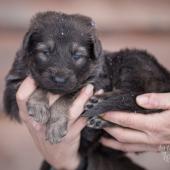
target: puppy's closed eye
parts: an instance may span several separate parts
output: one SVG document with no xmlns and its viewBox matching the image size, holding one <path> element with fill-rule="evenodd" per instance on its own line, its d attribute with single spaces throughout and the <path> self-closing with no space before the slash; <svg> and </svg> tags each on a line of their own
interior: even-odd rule
<svg viewBox="0 0 170 170">
<path fill-rule="evenodd" d="M 72 58 L 76 61 L 83 58 L 84 57 L 86 57 L 80 52 L 74 52 L 76 53 L 72 54 Z"/>
<path fill-rule="evenodd" d="M 41 63 L 46 63 L 47 62 L 49 58 L 48 57 L 48 52 L 39 52 L 36 57 L 36 62 L 43 64 Z"/>
<path fill-rule="evenodd" d="M 77 66 L 81 66 L 85 64 L 87 60 L 87 54 L 85 53 L 83 53 L 79 51 L 76 52 L 71 55 L 73 56 L 71 56 L 74 62 Z"/>
<path fill-rule="evenodd" d="M 43 53 L 45 56 L 49 56 L 50 54 L 50 53 L 49 49 L 43 49 L 43 50 L 39 52 Z"/>
<path fill-rule="evenodd" d="M 71 55 L 72 58 L 77 65 L 79 65 L 85 63 L 85 62 L 87 59 L 88 54 L 86 48 L 81 46 L 78 46 L 78 44 L 74 44 L 73 47 L 73 51 Z"/>
<path fill-rule="evenodd" d="M 44 44 L 39 43 L 36 48 L 35 51 L 35 56 L 36 54 L 35 58 L 36 62 L 40 63 L 41 64 L 42 64 L 48 61 L 50 56 L 50 50 L 48 46 Z"/>
</svg>

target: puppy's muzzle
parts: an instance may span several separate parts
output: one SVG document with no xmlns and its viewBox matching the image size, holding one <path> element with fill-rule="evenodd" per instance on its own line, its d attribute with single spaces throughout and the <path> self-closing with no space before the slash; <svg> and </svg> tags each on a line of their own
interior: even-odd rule
<svg viewBox="0 0 170 170">
<path fill-rule="evenodd" d="M 53 76 L 52 77 L 53 82 L 54 82 L 59 85 L 65 84 L 67 82 L 67 78 L 63 76 L 57 75 Z"/>
</svg>

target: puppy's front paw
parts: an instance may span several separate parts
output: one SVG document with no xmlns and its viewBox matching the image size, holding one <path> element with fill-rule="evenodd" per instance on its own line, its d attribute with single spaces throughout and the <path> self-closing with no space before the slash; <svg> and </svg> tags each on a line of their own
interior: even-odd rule
<svg viewBox="0 0 170 170">
<path fill-rule="evenodd" d="M 84 111 L 86 111 L 90 109 L 91 109 L 97 105 L 101 102 L 102 102 L 102 97 L 100 96 L 96 96 L 98 95 L 91 97 L 87 103 L 86 104 L 84 108 Z"/>
<path fill-rule="evenodd" d="M 48 104 L 44 102 L 37 102 L 30 100 L 27 103 L 27 107 L 29 115 L 30 116 L 32 116 L 34 120 L 40 123 L 41 123 L 45 124 L 48 120 L 50 116 L 50 113 Z"/>
<path fill-rule="evenodd" d="M 85 106 L 84 111 L 82 114 L 83 117 L 90 117 L 88 118 L 96 116 L 105 112 L 102 111 L 105 106 L 104 107 L 103 103 L 105 99 L 105 96 L 100 95 L 96 95 L 96 96 L 91 97 L 88 102 L 87 102 Z"/>
<path fill-rule="evenodd" d="M 92 118 L 88 120 L 87 124 L 87 128 L 88 127 L 96 129 L 101 129 L 105 127 L 109 127 L 114 125 L 113 124 L 98 117 L 92 117 Z"/>
<path fill-rule="evenodd" d="M 49 123 L 47 123 L 46 132 L 46 138 L 51 144 L 55 144 L 61 142 L 62 138 L 67 134 L 67 121 L 65 120 L 57 120 L 57 121 Z"/>
</svg>

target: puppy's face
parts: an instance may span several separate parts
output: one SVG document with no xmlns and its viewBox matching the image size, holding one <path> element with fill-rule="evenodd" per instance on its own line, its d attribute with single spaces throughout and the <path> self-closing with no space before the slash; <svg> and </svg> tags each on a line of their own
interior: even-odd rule
<svg viewBox="0 0 170 170">
<path fill-rule="evenodd" d="M 94 68 L 97 60 L 101 52 L 101 46 L 99 40 L 97 40 L 95 34 L 95 30 L 91 19 L 83 16 L 77 15 L 68 15 L 59 13 L 51 12 L 46 13 L 42 13 L 37 15 L 32 22 L 31 28 L 26 35 L 24 40 L 23 47 L 27 54 L 27 60 L 26 60 L 29 64 L 30 70 L 33 77 L 37 82 L 40 87 L 52 92 L 61 94 L 73 92 L 78 89 L 90 78 L 91 74 L 92 68 Z"/>
</svg>

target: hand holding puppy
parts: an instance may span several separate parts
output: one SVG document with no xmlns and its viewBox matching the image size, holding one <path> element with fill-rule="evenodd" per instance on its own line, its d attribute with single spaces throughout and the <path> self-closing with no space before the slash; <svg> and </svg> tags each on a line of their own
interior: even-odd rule
<svg viewBox="0 0 170 170">
<path fill-rule="evenodd" d="M 47 141 L 45 139 L 45 126 L 42 125 L 36 122 L 29 116 L 28 115 L 26 104 L 30 95 L 31 95 L 36 88 L 34 81 L 29 77 L 24 80 L 24 81 L 21 85 L 17 93 L 17 104 L 18 102 L 20 116 L 22 120 L 26 125 L 29 130 L 30 134 L 32 135 L 33 139 L 39 150 L 46 160 L 54 167 L 58 169 L 63 169 L 72 170 L 77 168 L 75 167 L 78 167 L 80 161 L 80 157 L 78 153 L 78 151 L 80 140 L 80 134 L 81 130 L 85 127 L 86 123 L 86 121 L 83 117 L 79 118 L 80 114 L 83 112 L 84 106 L 84 105 L 87 101 L 93 94 L 93 86 L 89 85 L 82 89 L 82 90 L 79 96 L 78 96 L 69 110 L 69 118 L 68 133 L 59 144 L 52 145 Z M 50 95 L 49 98 L 49 103 L 53 103 L 56 99 L 60 97 L 59 95 L 55 95 L 55 96 Z"/>
<path fill-rule="evenodd" d="M 152 151 L 161 151 L 165 150 L 169 147 L 170 143 L 170 93 L 151 93 L 149 94 L 145 94 L 137 97 L 136 102 L 141 106 L 148 109 L 160 109 L 167 110 L 160 113 L 157 113 L 145 115 L 138 113 L 109 112 L 103 116 L 104 119 L 122 126 L 122 127 L 105 128 L 104 130 L 117 140 L 102 138 L 101 143 L 111 148 L 112 148 L 128 152 Z"/>
</svg>

